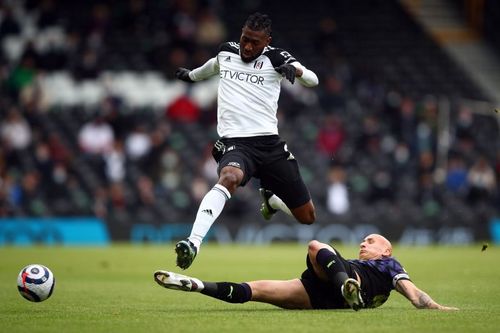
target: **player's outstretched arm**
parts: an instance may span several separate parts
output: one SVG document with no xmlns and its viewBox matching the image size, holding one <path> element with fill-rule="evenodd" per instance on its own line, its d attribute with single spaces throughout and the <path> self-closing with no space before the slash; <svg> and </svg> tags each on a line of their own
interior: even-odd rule
<svg viewBox="0 0 500 333">
<path fill-rule="evenodd" d="M 174 75 L 179 79 L 186 82 L 191 83 L 203 80 L 208 78 L 218 73 L 219 71 L 219 67 L 216 56 L 213 58 L 209 59 L 206 63 L 199 67 L 192 70 L 187 69 L 182 67 L 177 69 Z"/>
<path fill-rule="evenodd" d="M 319 80 L 316 74 L 312 71 L 308 69 L 297 61 L 292 63 L 292 65 L 296 68 L 296 72 L 295 74 L 297 78 L 298 81 L 304 86 L 309 87 L 313 87 L 318 85 L 319 84 Z"/>
<path fill-rule="evenodd" d="M 396 290 L 406 297 L 416 308 L 422 309 L 426 309 L 451 310 L 459 310 L 455 307 L 451 307 L 443 306 L 435 302 L 428 294 L 416 287 L 412 281 L 408 280 L 399 280 L 396 284 Z"/>
</svg>

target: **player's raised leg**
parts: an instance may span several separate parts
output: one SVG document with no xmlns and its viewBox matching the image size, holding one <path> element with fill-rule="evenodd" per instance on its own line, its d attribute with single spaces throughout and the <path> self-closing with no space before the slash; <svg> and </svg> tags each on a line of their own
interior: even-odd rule
<svg viewBox="0 0 500 333">
<path fill-rule="evenodd" d="M 183 269 L 187 269 L 191 265 L 199 251 L 202 242 L 210 228 L 222 211 L 225 205 L 225 202 L 231 198 L 231 194 L 226 187 L 220 184 L 216 184 L 205 196 L 200 204 L 189 238 L 178 242 L 175 247 L 175 251 L 177 255 L 177 266 Z"/>
<path fill-rule="evenodd" d="M 277 207 L 279 207 L 278 203 L 283 207 L 281 209 L 289 215 L 292 216 L 291 212 L 282 201 L 269 190 L 260 187 L 259 192 L 262 202 L 261 206 L 260 211 L 265 220 L 270 220 L 274 215 L 280 208 L 275 209 L 271 204 L 271 202 Z M 276 198 L 280 200 L 278 201 L 276 199 Z"/>
<path fill-rule="evenodd" d="M 265 219 L 269 219 L 279 210 L 284 211 L 287 215 L 292 216 L 301 224 L 312 224 L 315 220 L 315 209 L 309 191 L 300 174 L 298 163 L 290 152 L 288 152 L 289 156 L 287 159 L 282 159 L 266 165 L 262 167 L 261 174 L 261 188 L 259 192 L 262 200 L 261 213 Z M 282 155 L 283 143 L 277 149 Z"/>
<path fill-rule="evenodd" d="M 308 243 L 308 259 L 312 265 L 316 275 L 321 279 L 330 281 L 335 288 L 340 288 L 341 293 L 349 306 L 356 311 L 364 307 L 364 303 L 361 294 L 361 288 L 359 282 L 355 279 L 349 277 L 346 271 L 345 261 L 337 252 L 334 248 L 327 244 L 314 240 Z"/>
<path fill-rule="evenodd" d="M 271 191 L 260 187 L 259 192 L 262 201 L 260 211 L 265 220 L 269 220 L 273 217 L 276 212 L 280 210 L 288 215 L 297 219 L 300 223 L 305 224 L 312 224 L 315 219 L 315 211 L 314 206 L 311 199 L 305 204 L 300 206 L 293 209 L 289 209 L 287 205 L 276 195 Z"/>
<path fill-rule="evenodd" d="M 309 297 L 302 283 L 299 279 L 285 280 L 263 280 L 244 283 L 224 282 L 212 282 L 202 281 L 196 278 L 163 270 L 159 270 L 154 273 L 154 280 L 161 286 L 165 288 L 170 289 L 191 292 L 199 292 L 207 296 L 231 303 L 245 303 L 249 301 L 253 301 L 266 303 L 289 309 L 312 309 Z"/>
<path fill-rule="evenodd" d="M 250 287 L 247 283 L 219 282 L 210 282 L 202 281 L 196 278 L 180 274 L 162 270 L 154 271 L 154 279 L 157 283 L 165 288 L 169 289 L 192 292 L 199 292 L 205 295 L 230 303 L 244 303 L 250 301 L 252 297 L 252 291 Z"/>
</svg>

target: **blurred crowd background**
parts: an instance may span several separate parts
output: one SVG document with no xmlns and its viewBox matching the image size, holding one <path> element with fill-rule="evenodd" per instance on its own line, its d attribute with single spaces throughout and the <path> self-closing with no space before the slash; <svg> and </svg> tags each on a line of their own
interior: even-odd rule
<svg viewBox="0 0 500 333">
<path fill-rule="evenodd" d="M 500 140 L 498 100 L 475 81 L 472 74 L 443 50 L 443 43 L 457 35 L 432 36 L 415 17 L 421 1 L 348 0 L 308 1 L 306 8 L 303 1 L 155 0 L 100 0 L 78 1 L 46 0 L 2 0 L 0 4 L 0 217 L 47 217 L 94 216 L 104 219 L 117 239 L 128 239 L 133 224 L 192 223 L 200 200 L 216 181 L 216 166 L 209 153 L 215 139 L 217 79 L 189 86 L 173 79 L 176 67 L 194 68 L 214 56 L 221 41 L 238 41 L 244 19 L 255 10 L 269 14 L 273 22 L 273 46 L 284 48 L 319 76 L 320 85 L 312 90 L 284 82 L 279 105 L 279 123 L 281 134 L 298 160 L 316 206 L 319 223 L 372 224 L 400 230 L 408 226 L 431 228 L 446 226 L 465 226 L 474 229 L 476 239 L 488 238 L 488 222 L 500 215 Z M 469 34 L 460 38 L 486 43 L 500 62 L 500 4 L 496 1 L 449 1 L 441 1 L 465 22 Z M 238 191 L 217 223 L 232 225 L 261 222 L 257 181 Z M 296 223 L 283 214 L 276 216 L 277 222 Z"/>
</svg>

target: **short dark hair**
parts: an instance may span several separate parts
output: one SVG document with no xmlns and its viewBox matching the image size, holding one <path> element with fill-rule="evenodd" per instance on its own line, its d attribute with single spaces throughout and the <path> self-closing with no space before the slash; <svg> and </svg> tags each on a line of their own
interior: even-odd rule
<svg viewBox="0 0 500 333">
<path fill-rule="evenodd" d="M 259 13 L 261 12 L 258 12 L 251 14 L 247 19 L 244 25 L 245 26 L 252 30 L 257 31 L 264 31 L 269 35 L 271 35 L 272 31 L 272 22 L 268 15 L 264 14 Z"/>
</svg>

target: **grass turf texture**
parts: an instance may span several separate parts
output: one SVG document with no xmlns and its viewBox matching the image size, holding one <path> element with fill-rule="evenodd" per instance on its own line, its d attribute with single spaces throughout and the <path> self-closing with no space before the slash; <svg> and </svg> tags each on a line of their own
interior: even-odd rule
<svg viewBox="0 0 500 333">
<path fill-rule="evenodd" d="M 415 309 L 403 296 L 393 291 L 389 300 L 382 307 L 356 312 L 348 310 L 291 311 L 260 303 L 230 304 L 195 293 L 187 293 L 163 289 L 153 281 L 152 272 L 157 269 L 166 269 L 181 272 L 175 265 L 173 243 L 162 246 L 142 246 L 116 245 L 106 248 L 33 247 L 26 248 L 8 247 L 0 248 L 0 332 L 234 332 L 364 332 L 498 332 L 500 328 L 500 248 L 492 246 L 482 253 L 480 245 L 468 247 L 395 247 L 395 255 L 403 264 L 415 283 L 439 303 L 460 307 L 459 312 L 445 312 Z M 300 276 L 305 267 L 306 246 L 295 244 L 276 244 L 269 246 L 213 245 L 204 245 L 198 258 L 186 273 L 208 281 L 230 281 L 237 282 L 261 279 L 290 279 Z M 44 264 L 54 272 L 56 283 L 54 294 L 44 303 L 32 303 L 25 300 L 17 293 L 16 278 L 21 268 L 30 263 Z M 356 257 L 357 247 L 338 246 L 344 257 Z"/>
</svg>

